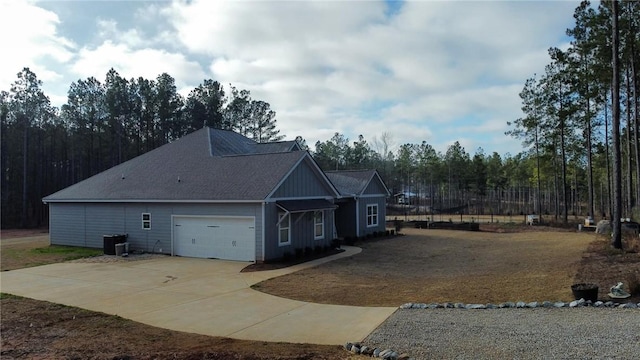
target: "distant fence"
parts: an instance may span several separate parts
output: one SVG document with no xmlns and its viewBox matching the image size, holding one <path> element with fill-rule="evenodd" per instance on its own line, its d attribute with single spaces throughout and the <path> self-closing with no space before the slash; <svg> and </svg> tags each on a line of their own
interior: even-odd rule
<svg viewBox="0 0 640 360">
<path fill-rule="evenodd" d="M 526 223 L 526 215 L 479 215 L 457 214 L 440 214 L 426 215 L 388 215 L 386 218 L 387 221 L 391 221 L 395 219 L 406 221 L 416 221 L 439 222 L 456 222 L 479 223 Z M 551 215 L 547 218 L 551 219 Z"/>
</svg>

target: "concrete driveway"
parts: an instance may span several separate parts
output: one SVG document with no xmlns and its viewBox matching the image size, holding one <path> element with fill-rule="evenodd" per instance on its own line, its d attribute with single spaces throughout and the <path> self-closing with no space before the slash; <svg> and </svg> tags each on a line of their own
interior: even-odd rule
<svg viewBox="0 0 640 360">
<path fill-rule="evenodd" d="M 239 262 L 175 257 L 163 257 L 146 260 L 108 263 L 61 263 L 4 272 L 0 274 L 0 288 L 2 292 L 116 315 L 153 326 L 207 335 L 252 340 L 300 343 L 335 344 L 362 340 L 392 314 L 397 308 L 356 307 L 315 304 L 281 298 L 252 290 L 250 286 L 266 279 L 282 275 L 360 252 L 359 248 L 348 247 L 343 253 L 285 269 L 248 273 L 239 273 L 248 263 Z"/>
</svg>

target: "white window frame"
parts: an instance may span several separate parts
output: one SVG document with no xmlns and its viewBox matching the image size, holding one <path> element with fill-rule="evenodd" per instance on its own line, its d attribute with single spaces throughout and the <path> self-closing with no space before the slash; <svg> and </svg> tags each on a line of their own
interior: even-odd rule
<svg viewBox="0 0 640 360">
<path fill-rule="evenodd" d="M 147 212 L 145 212 L 141 214 L 141 226 L 143 230 L 151 230 L 151 213 Z"/>
<path fill-rule="evenodd" d="M 291 244 L 291 218 L 290 213 L 286 213 L 278 212 L 278 219 L 279 220 L 278 227 L 278 246 L 286 246 Z M 283 230 L 287 230 L 287 241 L 285 242 L 282 241 L 282 234 Z"/>
<path fill-rule="evenodd" d="M 317 240 L 321 240 L 325 238 L 324 231 L 325 216 L 324 211 L 315 211 L 314 214 L 313 218 L 314 226 L 314 239 Z M 319 225 L 320 227 L 321 232 L 318 236 L 317 231 Z M 320 215 L 320 222 L 317 222 L 318 218 L 317 215 Z"/>
<path fill-rule="evenodd" d="M 377 227 L 379 223 L 379 219 L 378 204 L 367 204 L 366 207 L 367 211 L 366 216 L 367 223 L 367 227 Z M 369 209 L 373 209 L 372 210 L 371 214 L 370 215 Z M 375 209 L 375 213 L 374 215 L 373 210 L 374 209 Z M 375 224 L 373 221 L 375 218 Z"/>
</svg>

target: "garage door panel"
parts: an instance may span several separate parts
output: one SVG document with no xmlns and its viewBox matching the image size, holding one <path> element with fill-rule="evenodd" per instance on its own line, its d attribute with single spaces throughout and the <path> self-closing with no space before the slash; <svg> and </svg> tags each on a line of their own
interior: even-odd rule
<svg viewBox="0 0 640 360">
<path fill-rule="evenodd" d="M 255 260 L 255 218 L 221 217 L 174 217 L 174 254 L 179 256 L 226 259 L 230 260 L 251 261 Z"/>
</svg>

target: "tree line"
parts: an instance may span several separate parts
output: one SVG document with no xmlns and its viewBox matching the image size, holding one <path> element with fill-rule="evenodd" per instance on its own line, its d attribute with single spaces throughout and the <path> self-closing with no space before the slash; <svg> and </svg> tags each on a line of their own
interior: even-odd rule
<svg viewBox="0 0 640 360">
<path fill-rule="evenodd" d="M 549 48 L 550 61 L 542 75 L 528 78 L 521 93 L 524 117 L 509 123 L 512 128 L 507 134 L 521 139 L 536 161 L 537 193 L 542 193 L 542 182 L 552 177 L 558 203 L 555 211 L 560 211 L 565 222 L 568 214 L 570 195 L 571 168 L 580 168 L 586 181 L 584 198 L 587 204 L 587 214 L 601 214 L 614 220 L 614 237 L 619 239 L 618 220 L 622 217 L 638 217 L 640 206 L 640 145 L 638 139 L 638 88 L 640 81 L 637 70 L 640 65 L 640 37 L 638 31 L 640 24 L 640 3 L 633 1 L 602 1 L 596 8 L 584 0 L 574 11 L 575 26 L 565 33 L 573 39 L 567 50 Z M 545 170 L 544 166 L 549 163 L 552 171 Z"/>
<path fill-rule="evenodd" d="M 606 1 L 595 7 L 585 0 L 574 11 L 575 26 L 565 32 L 572 40 L 567 49 L 549 48 L 549 61 L 544 74 L 531 76 L 525 83 L 521 93 L 523 117 L 506 123 L 511 127 L 505 134 L 522 140 L 524 151 L 514 156 L 501 157 L 498 153 L 487 154 L 479 148 L 472 157 L 459 143 L 453 144 L 442 154 L 426 143 L 401 145 L 395 152 L 389 152 L 385 141 L 374 149 L 361 137 L 352 143 L 338 132 L 331 140 L 316 143 L 316 159 L 326 169 L 365 167 L 378 167 L 393 191 L 417 193 L 432 208 L 464 208 L 471 213 L 522 214 L 551 214 L 557 221 L 567 222 L 569 216 L 591 216 L 598 219 L 640 218 L 640 143 L 638 139 L 638 104 L 640 79 L 637 70 L 640 65 L 640 1 Z M 615 182 L 620 184 L 616 191 Z"/>
<path fill-rule="evenodd" d="M 472 155 L 457 141 L 441 153 L 426 142 L 396 145 L 389 134 L 384 133 L 368 142 L 362 135 L 352 141 L 339 132 L 326 141 L 318 141 L 312 154 L 323 170 L 377 168 L 393 194 L 408 192 L 416 195 L 413 205 L 421 211 L 456 209 L 472 214 L 546 214 L 558 221 L 567 222 L 569 216 L 603 218 L 640 217 L 640 156 L 638 136 L 638 87 L 640 3 L 632 1 L 606 1 L 595 7 L 585 0 L 574 12 L 575 26 L 566 31 L 572 42 L 567 49 L 551 48 L 544 74 L 534 75 L 526 81 L 521 92 L 523 117 L 508 122 L 507 135 L 523 140 L 524 152 L 504 155 L 478 148 Z M 231 86 L 227 94 L 218 82 L 206 79 L 185 98 L 177 93 L 174 79 L 166 73 L 153 80 L 141 78 L 126 80 L 110 69 L 103 84 L 92 77 L 70 85 L 67 103 L 59 109 L 53 107 L 41 89 L 41 83 L 29 69 L 24 69 L 9 91 L 0 92 L 0 118 L 2 125 L 2 226 L 35 226 L 46 222 L 46 209 L 41 203 L 42 197 L 205 126 L 232 129 L 258 141 L 278 140 L 282 138 L 276 126 L 275 114 L 268 103 L 252 99 L 249 92 Z"/>
<path fill-rule="evenodd" d="M 227 95 L 219 82 L 208 79 L 193 89 L 186 98 L 178 94 L 174 78 L 165 72 L 154 79 L 137 78 L 125 79 L 113 69 L 108 71 L 104 83 L 93 77 L 77 80 L 70 85 L 66 103 L 59 108 L 54 106 L 42 90 L 42 83 L 29 68 L 23 68 L 8 91 L 0 91 L 1 177 L 1 219 L 3 228 L 40 226 L 47 223 L 47 211 L 41 200 L 45 196 L 174 140 L 205 126 L 233 130 L 260 142 L 279 140 L 283 138 L 276 126 L 276 114 L 269 103 L 251 98 L 250 91 L 238 89 L 231 85 Z"/>
</svg>

